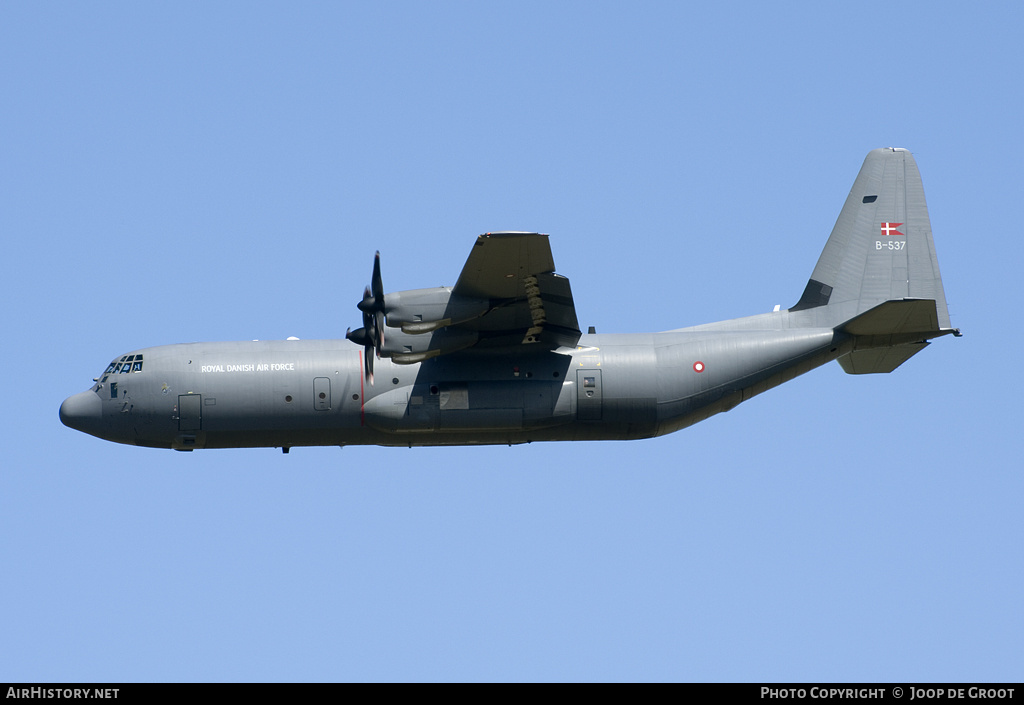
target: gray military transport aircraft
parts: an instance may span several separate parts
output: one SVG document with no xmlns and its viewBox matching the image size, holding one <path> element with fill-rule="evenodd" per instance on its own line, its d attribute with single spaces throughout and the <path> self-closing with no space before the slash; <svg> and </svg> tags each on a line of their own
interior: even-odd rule
<svg viewBox="0 0 1024 705">
<path fill-rule="evenodd" d="M 384 293 L 378 252 L 360 308 L 363 325 L 340 340 L 299 340 L 177 344 L 135 350 L 112 361 L 90 389 L 65 399 L 59 411 L 66 426 L 113 442 L 172 449 L 251 447 L 372 444 L 391 446 L 513 444 L 536 441 L 638 439 L 670 433 L 727 410 L 745 400 L 835 359 L 850 374 L 891 372 L 937 337 L 960 332 L 951 327 L 920 176 L 911 153 L 888 147 L 869 152 L 802 296 L 792 308 L 727 321 L 646 334 L 581 334 L 568 279 L 556 274 L 547 235 L 517 231 L 479 235 L 455 286 Z"/>
</svg>

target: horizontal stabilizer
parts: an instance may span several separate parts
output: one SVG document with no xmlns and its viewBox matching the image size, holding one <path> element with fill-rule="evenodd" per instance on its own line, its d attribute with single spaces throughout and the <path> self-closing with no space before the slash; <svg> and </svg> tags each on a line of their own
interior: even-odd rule
<svg viewBox="0 0 1024 705">
<path fill-rule="evenodd" d="M 840 357 L 838 361 L 846 373 L 851 374 L 890 373 L 912 356 L 930 344 L 925 342 L 894 346 L 888 347 L 864 350 L 856 350 Z"/>
<path fill-rule="evenodd" d="M 887 301 L 878 305 L 849 321 L 840 328 L 845 332 L 859 336 L 897 335 L 907 333 L 924 333 L 941 334 L 938 321 L 936 301 L 927 299 L 902 299 Z"/>
<path fill-rule="evenodd" d="M 887 301 L 878 305 L 840 326 L 839 331 L 855 336 L 854 349 L 837 359 L 847 374 L 890 373 L 912 356 L 928 345 L 929 339 L 956 332 L 952 329 L 940 329 L 936 301 L 929 299 L 902 299 Z"/>
</svg>

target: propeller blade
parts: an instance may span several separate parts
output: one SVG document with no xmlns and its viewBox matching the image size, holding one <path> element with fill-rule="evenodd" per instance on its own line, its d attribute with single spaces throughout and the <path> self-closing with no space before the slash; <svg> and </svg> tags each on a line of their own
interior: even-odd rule
<svg viewBox="0 0 1024 705">
<path fill-rule="evenodd" d="M 365 345 L 372 346 L 376 348 L 378 344 L 375 327 L 375 321 L 374 316 L 369 313 L 364 312 L 362 316 L 363 322 L 363 328 L 366 333 L 366 340 Z"/>
<path fill-rule="evenodd" d="M 377 250 L 375 254 L 373 272 L 371 282 L 371 293 L 375 301 L 376 309 L 382 312 L 385 308 L 384 293 L 380 268 L 380 254 Z"/>
</svg>

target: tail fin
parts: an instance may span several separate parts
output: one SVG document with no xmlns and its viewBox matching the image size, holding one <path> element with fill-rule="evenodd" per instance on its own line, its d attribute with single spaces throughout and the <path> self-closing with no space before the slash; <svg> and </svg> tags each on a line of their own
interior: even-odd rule
<svg viewBox="0 0 1024 705">
<path fill-rule="evenodd" d="M 876 149 L 868 154 L 800 300 L 790 311 L 827 307 L 827 319 L 838 329 L 857 337 L 857 349 L 839 361 L 849 373 L 889 372 L 923 347 L 928 339 L 949 333 L 959 334 L 951 326 L 920 175 L 912 154 L 903 148 Z M 885 302 L 907 302 L 894 306 Z"/>
</svg>

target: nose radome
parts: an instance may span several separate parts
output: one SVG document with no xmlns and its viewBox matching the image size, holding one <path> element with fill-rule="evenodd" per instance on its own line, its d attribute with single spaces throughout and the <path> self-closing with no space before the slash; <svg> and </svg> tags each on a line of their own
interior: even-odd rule
<svg viewBox="0 0 1024 705">
<path fill-rule="evenodd" d="M 61 405 L 59 413 L 61 422 L 68 427 L 87 433 L 93 434 L 99 427 L 102 417 L 102 403 L 99 397 L 92 391 L 86 391 L 74 395 L 66 399 Z"/>
</svg>

